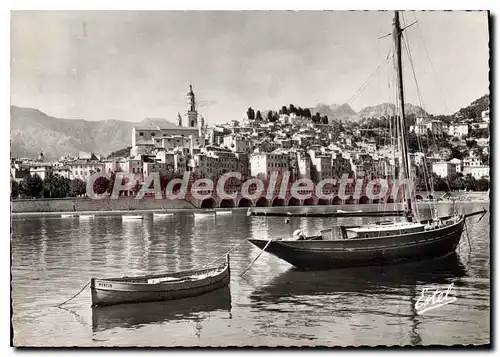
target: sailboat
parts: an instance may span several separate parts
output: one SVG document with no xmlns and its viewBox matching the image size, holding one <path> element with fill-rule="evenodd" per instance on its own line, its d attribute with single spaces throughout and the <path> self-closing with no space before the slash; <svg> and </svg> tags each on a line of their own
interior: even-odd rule
<svg viewBox="0 0 500 357">
<path fill-rule="evenodd" d="M 464 214 L 453 213 L 449 216 L 425 220 L 418 220 L 416 207 L 412 209 L 412 200 L 411 185 L 406 185 L 404 208 L 402 216 L 406 218 L 402 221 L 393 220 L 356 226 L 340 226 L 339 233 L 334 235 L 332 230 L 322 232 L 314 236 L 305 236 L 302 232 L 290 238 L 278 239 L 248 239 L 251 243 L 264 251 L 284 260 L 300 269 L 327 269 L 341 267 L 366 266 L 427 259 L 445 256 L 455 251 L 458 245 L 464 229 L 465 221 L 468 217 L 487 213 L 485 210 Z M 401 133 L 399 136 L 403 178 L 410 182 L 410 164 L 408 150 L 404 98 L 401 48 L 402 34 L 398 11 L 395 11 L 392 34 L 395 47 L 397 83 L 398 87 L 398 126 Z M 334 217 L 374 216 L 373 212 L 335 212 Z M 381 216 L 401 216 L 401 211 L 382 212 L 375 212 Z M 298 213 L 292 216 L 313 216 Z M 256 212 L 250 212 L 250 215 L 263 215 Z M 273 216 L 271 212 L 266 212 L 265 216 Z"/>
</svg>

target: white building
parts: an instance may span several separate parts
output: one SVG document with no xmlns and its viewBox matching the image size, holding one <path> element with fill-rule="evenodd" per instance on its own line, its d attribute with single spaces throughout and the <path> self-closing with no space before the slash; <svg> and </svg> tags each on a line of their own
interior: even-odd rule
<svg viewBox="0 0 500 357">
<path fill-rule="evenodd" d="M 253 146 L 252 141 L 242 135 L 236 134 L 229 134 L 231 135 L 224 136 L 223 139 L 223 145 L 233 152 L 250 153 L 252 149 Z"/>
<path fill-rule="evenodd" d="M 447 162 L 455 167 L 455 172 L 458 173 L 462 172 L 462 161 L 456 158 L 454 158 Z"/>
<path fill-rule="evenodd" d="M 250 155 L 250 175 L 254 177 L 264 178 L 266 179 L 270 177 L 272 172 L 278 172 L 283 173 L 289 170 L 289 158 L 288 154 L 268 153 L 254 153 Z"/>
<path fill-rule="evenodd" d="M 469 125 L 466 123 L 453 123 L 449 125 L 449 135 L 452 136 L 458 137 L 467 136 L 469 132 Z"/>
<path fill-rule="evenodd" d="M 464 176 L 469 174 L 477 180 L 483 178 L 489 179 L 489 166 L 483 165 L 480 165 L 476 166 L 470 166 L 464 167 L 463 172 Z"/>
<path fill-rule="evenodd" d="M 439 163 L 434 163 L 432 166 L 432 172 L 435 173 L 442 178 L 445 178 L 456 172 L 456 166 L 448 162 L 437 162 Z"/>
</svg>

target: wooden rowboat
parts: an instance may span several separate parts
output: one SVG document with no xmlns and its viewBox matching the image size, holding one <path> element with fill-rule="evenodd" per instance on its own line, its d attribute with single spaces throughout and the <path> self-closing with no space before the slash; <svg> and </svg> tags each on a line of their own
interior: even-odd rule
<svg viewBox="0 0 500 357">
<path fill-rule="evenodd" d="M 206 268 L 171 273 L 148 275 L 133 277 L 111 278 L 105 279 L 91 278 L 91 298 L 93 307 L 132 303 L 136 303 L 162 301 L 179 299 L 197 296 L 228 286 L 230 278 L 230 274 L 229 253 L 224 263 L 219 265 Z"/>
<path fill-rule="evenodd" d="M 178 321 L 198 321 L 201 319 L 209 318 L 212 312 L 231 312 L 231 298 L 229 286 L 211 292 L 207 293 L 200 296 L 184 299 L 136 304 L 118 305 L 92 308 L 92 330 L 95 332 L 116 328 L 133 328 L 146 325 L 157 324 L 170 323 Z"/>
</svg>

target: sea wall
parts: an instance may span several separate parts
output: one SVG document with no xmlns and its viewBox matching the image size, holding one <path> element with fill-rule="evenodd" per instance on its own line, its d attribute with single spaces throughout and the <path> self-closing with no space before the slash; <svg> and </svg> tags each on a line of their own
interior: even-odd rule
<svg viewBox="0 0 500 357">
<path fill-rule="evenodd" d="M 148 197 L 138 200 L 133 197 L 121 197 L 118 199 L 113 199 L 107 198 L 96 200 L 85 198 L 42 199 L 27 199 L 11 200 L 12 213 L 33 212 L 43 212 L 100 211 L 133 210 L 164 209 L 177 209 L 196 208 L 193 204 L 185 200 L 170 200 L 165 199 L 157 200 L 152 197 Z"/>
</svg>

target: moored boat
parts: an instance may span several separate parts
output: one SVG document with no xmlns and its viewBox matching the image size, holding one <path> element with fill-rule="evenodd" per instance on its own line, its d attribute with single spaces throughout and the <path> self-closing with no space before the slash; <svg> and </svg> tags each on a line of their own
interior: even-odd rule
<svg viewBox="0 0 500 357">
<path fill-rule="evenodd" d="M 307 214 L 297 213 L 292 216 L 318 216 L 345 217 L 387 215 L 397 216 L 403 214 L 407 221 L 401 222 L 395 220 L 348 227 L 344 226 L 334 227 L 330 230 L 323 230 L 319 235 L 308 237 L 300 233 L 290 239 L 249 239 L 250 242 L 265 251 L 278 257 L 299 268 L 312 269 L 322 269 L 342 267 L 364 266 L 440 257 L 454 252 L 458 245 L 464 229 L 466 219 L 475 215 L 486 214 L 486 210 L 463 214 L 454 211 L 451 216 L 439 217 L 433 212 L 433 219 L 421 220 L 415 205 L 416 197 L 412 184 L 406 184 L 404 195 L 405 210 L 401 211 L 359 212 L 337 210 L 337 213 Z M 402 35 L 403 30 L 400 25 L 399 12 L 395 11 L 393 26 L 394 51 L 396 68 L 397 109 L 398 113 L 390 119 L 397 129 L 399 144 L 398 150 L 400 155 L 398 162 L 402 164 L 401 177 L 407 182 L 413 182 L 408 142 L 408 126 L 406 122 L 401 49 Z M 283 214 L 264 213 L 252 213 L 250 215 L 283 216 Z M 335 233 L 333 228 L 339 228 L 339 232 Z M 393 192 L 396 198 L 398 192 Z"/>
<path fill-rule="evenodd" d="M 124 215 L 123 217 L 122 215 L 122 220 L 126 221 L 127 220 L 142 220 L 145 218 L 141 215 Z"/>
<path fill-rule="evenodd" d="M 89 215 L 79 215 L 79 219 L 84 220 L 88 219 L 92 219 L 95 218 L 95 215 L 91 214 Z"/>
<path fill-rule="evenodd" d="M 209 318 L 211 312 L 231 312 L 231 298 L 229 285 L 211 292 L 199 296 L 186 299 L 182 299 L 159 302 L 154 302 L 135 304 L 118 305 L 92 308 L 92 328 L 94 332 L 115 328 L 129 328 L 142 325 L 172 322 L 183 320 L 191 320 L 195 321 L 201 318 Z"/>
<path fill-rule="evenodd" d="M 121 304 L 173 300 L 196 296 L 228 286 L 230 278 L 230 268 L 229 255 L 226 255 L 226 259 L 224 263 L 214 266 L 206 268 L 162 274 L 156 274 L 132 277 L 112 278 L 105 279 L 91 278 L 91 292 L 92 306 L 105 306 Z"/>
<path fill-rule="evenodd" d="M 77 215 L 74 214 L 61 214 L 61 218 L 73 218 Z"/>
<path fill-rule="evenodd" d="M 232 211 L 230 210 L 222 210 L 224 211 L 220 210 L 222 211 L 216 211 L 216 215 L 228 215 L 232 214 Z"/>
<path fill-rule="evenodd" d="M 174 215 L 173 213 L 153 213 L 153 217 L 156 218 L 161 218 L 170 217 Z"/>
<path fill-rule="evenodd" d="M 196 218 L 200 218 L 215 217 L 216 213 L 216 211 L 209 211 L 205 212 L 194 212 L 194 217 Z"/>
</svg>

